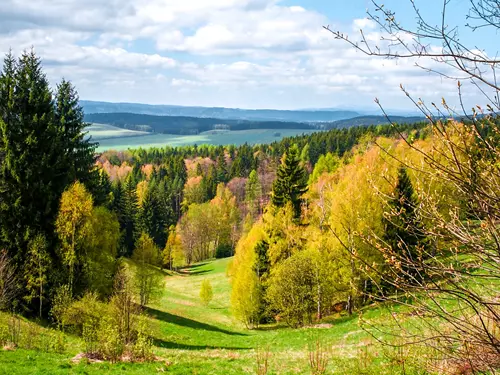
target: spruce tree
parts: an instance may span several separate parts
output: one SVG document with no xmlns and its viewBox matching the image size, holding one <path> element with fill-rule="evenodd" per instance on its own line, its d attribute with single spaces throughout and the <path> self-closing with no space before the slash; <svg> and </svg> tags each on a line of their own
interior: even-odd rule
<svg viewBox="0 0 500 375">
<path fill-rule="evenodd" d="M 415 266 L 424 254 L 419 250 L 425 247 L 426 240 L 422 224 L 417 213 L 418 201 L 413 186 L 405 167 L 400 167 L 398 171 L 398 177 L 393 196 L 389 203 L 390 210 L 389 214 L 384 219 L 384 240 L 390 246 L 391 250 L 398 254 L 402 262 L 401 266 L 405 275 L 411 278 L 416 276 L 416 271 Z"/>
<path fill-rule="evenodd" d="M 57 240 L 54 229 L 62 194 L 68 186 L 76 181 L 81 181 L 92 191 L 99 177 L 94 168 L 94 153 L 95 147 L 84 135 L 83 111 L 78 104 L 78 96 L 72 85 L 65 80 L 58 86 L 54 96 L 39 59 L 34 52 L 24 52 L 17 61 L 11 53 L 6 56 L 0 79 L 0 247 L 7 249 L 17 268 L 26 271 L 25 277 L 30 281 L 40 277 L 33 273 L 33 254 L 28 252 L 30 242 L 37 236 L 43 236 L 47 242 L 47 261 L 52 264 L 47 273 L 47 283 L 54 282 L 62 268 L 55 254 Z M 19 295 L 29 302 L 32 292 L 27 285 Z"/>
<path fill-rule="evenodd" d="M 166 242 L 166 231 L 168 227 L 168 212 L 165 212 L 169 207 L 162 207 L 162 203 L 157 185 L 152 184 L 146 193 L 141 207 L 139 211 L 139 223 L 141 230 L 150 236 L 158 247 L 163 248 Z"/>
<path fill-rule="evenodd" d="M 273 185 L 271 200 L 273 205 L 277 207 L 282 207 L 289 203 L 292 205 L 294 218 L 299 219 L 301 215 L 302 196 L 307 190 L 306 172 L 300 161 L 298 147 L 294 145 L 283 155 L 282 160 L 277 172 L 277 177 Z"/>
<path fill-rule="evenodd" d="M 121 189 L 120 195 L 119 208 L 119 213 L 118 217 L 123 234 L 122 239 L 122 255 L 131 256 L 134 248 L 138 230 L 137 222 L 138 210 L 138 205 L 135 184 L 134 186 L 132 175 L 129 175 L 124 183 L 119 185 Z"/>
</svg>

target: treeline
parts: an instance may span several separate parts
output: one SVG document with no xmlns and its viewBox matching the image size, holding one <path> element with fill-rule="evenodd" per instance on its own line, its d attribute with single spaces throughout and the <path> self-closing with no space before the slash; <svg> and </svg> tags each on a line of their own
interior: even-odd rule
<svg viewBox="0 0 500 375">
<path fill-rule="evenodd" d="M 146 130 L 151 132 L 184 135 L 196 134 L 207 131 L 213 130 L 215 125 L 223 124 L 229 126 L 231 130 L 270 129 L 300 129 L 309 130 L 313 127 L 307 123 L 284 121 L 257 121 L 193 117 L 171 116 L 160 116 L 132 113 L 91 113 L 85 115 L 85 121 L 92 123 L 101 123 L 108 124 L 123 128 L 137 130 Z"/>
<path fill-rule="evenodd" d="M 147 233 L 159 248 L 164 248 L 168 237 L 184 251 L 184 260 L 188 263 L 226 254 L 233 254 L 235 245 L 245 227 L 251 224 L 263 211 L 269 201 L 272 187 L 282 155 L 294 145 L 299 150 L 300 158 L 308 174 L 331 169 L 331 157 L 336 160 L 345 155 L 361 140 L 387 134 L 410 134 L 411 138 L 423 137 L 425 133 L 424 124 L 402 125 L 397 129 L 389 125 L 335 130 L 290 138 L 268 145 L 248 146 L 188 146 L 177 148 L 172 147 L 130 150 L 123 152 L 109 151 L 100 155 L 97 164 L 110 178 L 110 207 L 117 215 L 122 229 L 121 255 L 131 256 L 135 242 L 142 232 Z M 170 268 L 174 262 L 167 260 L 164 265 Z M 220 216 L 220 209 L 227 213 Z M 177 257 L 176 266 L 180 264 Z"/>
</svg>

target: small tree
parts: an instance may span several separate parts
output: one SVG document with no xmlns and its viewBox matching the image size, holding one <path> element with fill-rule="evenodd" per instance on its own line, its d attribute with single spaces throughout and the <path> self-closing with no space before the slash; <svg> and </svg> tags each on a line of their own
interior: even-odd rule
<svg viewBox="0 0 500 375">
<path fill-rule="evenodd" d="M 137 242 L 132 259 L 136 262 L 135 283 L 141 306 L 144 307 L 154 298 L 161 294 L 163 283 L 162 274 L 153 267 L 159 263 L 159 250 L 154 243 L 154 241 L 145 233 L 143 233 Z"/>
<path fill-rule="evenodd" d="M 70 188 L 63 193 L 60 204 L 60 208 L 56 223 L 56 231 L 61 242 L 60 256 L 64 265 L 68 266 L 68 276 L 70 291 L 73 291 L 73 284 L 75 268 L 79 261 L 80 257 L 80 252 L 85 241 L 84 240 L 89 229 L 89 220 L 91 216 L 93 208 L 93 201 L 92 197 L 83 184 L 75 182 Z"/>
<path fill-rule="evenodd" d="M 255 218 L 259 214 L 261 213 L 260 204 L 261 206 L 262 192 L 262 188 L 259 179 L 258 173 L 253 169 L 249 176 L 249 178 L 246 184 L 245 191 L 245 200 L 247 205 L 247 209 L 251 216 Z"/>
<path fill-rule="evenodd" d="M 135 301 L 133 286 L 133 279 L 128 269 L 122 261 L 118 266 L 118 269 L 114 279 L 114 288 L 110 303 L 111 307 L 116 323 L 119 335 L 123 344 L 127 345 L 133 341 L 133 335 L 137 322 L 137 318 L 140 310 Z"/>
<path fill-rule="evenodd" d="M 42 318 L 42 313 L 44 294 L 44 286 L 47 280 L 47 272 L 50 265 L 50 257 L 47 251 L 47 243 L 44 235 L 39 234 L 30 242 L 28 256 L 25 269 L 25 279 L 27 288 L 30 294 L 25 296 L 29 303 L 35 296 L 39 301 L 39 317 Z"/>
<path fill-rule="evenodd" d="M 206 279 L 202 281 L 201 285 L 200 294 L 200 298 L 202 302 L 205 306 L 208 306 L 213 297 L 213 290 L 210 281 Z"/>
<path fill-rule="evenodd" d="M 268 287 L 266 293 L 266 298 L 269 303 L 271 309 L 278 312 L 285 322 L 292 327 L 299 327 L 312 321 L 312 316 L 315 310 L 316 305 L 315 300 L 315 272 L 310 258 L 303 252 L 299 252 L 281 263 L 276 265 L 268 281 Z"/>
<path fill-rule="evenodd" d="M 301 215 L 302 196 L 307 190 L 307 177 L 306 172 L 301 163 L 298 149 L 296 145 L 294 145 L 283 155 L 282 160 L 277 172 L 277 178 L 273 184 L 272 195 L 272 202 L 274 206 L 281 207 L 285 206 L 289 201 L 293 207 L 294 219 L 299 219 Z"/>
</svg>

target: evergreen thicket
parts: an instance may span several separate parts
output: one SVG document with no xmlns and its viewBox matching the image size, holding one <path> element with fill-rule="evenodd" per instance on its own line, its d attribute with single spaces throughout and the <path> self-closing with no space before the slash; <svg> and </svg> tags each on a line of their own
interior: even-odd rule
<svg viewBox="0 0 500 375">
<path fill-rule="evenodd" d="M 50 88 L 49 83 L 42 69 L 41 62 L 34 52 L 25 52 L 18 60 L 10 53 L 6 56 L 0 81 L 0 246 L 6 249 L 18 269 L 31 269 L 27 266 L 31 261 L 28 256 L 29 244 L 38 236 L 43 236 L 47 242 L 47 256 L 52 264 L 62 264 L 56 253 L 57 243 L 54 228 L 62 194 L 69 185 L 77 180 L 85 184 L 92 193 L 97 192 L 100 184 L 99 175 L 95 167 L 95 145 L 86 138 L 84 132 L 83 112 L 78 103 L 78 97 L 72 85 L 63 79 L 53 94 Z M 50 272 L 47 283 L 51 285 L 58 282 L 59 275 L 55 272 Z M 32 294 L 21 284 L 20 296 Z"/>
</svg>

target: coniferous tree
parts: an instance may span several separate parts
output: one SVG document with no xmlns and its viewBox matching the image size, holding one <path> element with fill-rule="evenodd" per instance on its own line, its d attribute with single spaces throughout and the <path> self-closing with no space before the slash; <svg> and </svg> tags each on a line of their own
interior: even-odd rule
<svg viewBox="0 0 500 375">
<path fill-rule="evenodd" d="M 224 153 L 223 153 L 221 154 L 220 154 L 217 160 L 216 169 L 216 173 L 217 183 L 226 183 L 228 182 L 227 175 L 227 166 Z"/>
<path fill-rule="evenodd" d="M 67 149 L 67 152 L 62 154 L 54 167 L 60 172 L 55 175 L 65 179 L 61 182 L 66 186 L 71 183 L 78 180 L 85 185 L 95 199 L 97 195 L 99 200 L 106 199 L 99 194 L 101 177 L 98 171 L 94 166 L 96 144 L 91 142 L 86 136 L 83 109 L 79 105 L 79 98 L 77 92 L 70 82 L 63 80 L 57 87 L 57 91 L 55 97 L 55 112 L 54 114 L 56 123 L 59 128 L 59 142 L 58 149 Z M 106 191 L 102 193 L 106 196 Z"/>
<path fill-rule="evenodd" d="M 2 143 L 2 155 L 0 201 L 1 242 L 17 264 L 22 264 L 25 259 L 29 238 L 36 232 L 53 236 L 53 223 L 57 210 L 58 201 L 64 187 L 58 191 L 58 186 L 51 185 L 54 175 L 53 165 L 58 155 L 54 152 L 57 136 L 57 128 L 54 122 L 54 106 L 48 82 L 41 68 L 40 60 L 32 52 L 24 53 L 17 63 L 14 63 L 12 54 L 7 56 L 0 81 L 2 97 L 0 99 L 2 110 L 0 128 Z"/>
<path fill-rule="evenodd" d="M 307 190 L 307 175 L 305 169 L 301 164 L 298 149 L 296 145 L 294 145 L 283 155 L 281 164 L 278 169 L 277 174 L 277 178 L 273 185 L 271 200 L 273 205 L 279 207 L 285 206 L 288 202 L 292 205 L 294 217 L 295 219 L 299 219 L 301 215 L 302 196 Z"/>
<path fill-rule="evenodd" d="M 418 216 L 416 211 L 418 203 L 413 186 L 405 167 L 400 167 L 398 171 L 398 177 L 393 196 L 389 203 L 390 209 L 389 215 L 384 218 L 384 240 L 390 246 L 391 250 L 397 253 L 402 261 L 401 266 L 406 277 L 417 277 L 414 267 L 409 268 L 407 264 L 416 264 L 423 253 L 420 251 L 425 245 L 426 241 L 422 224 Z"/>
<path fill-rule="evenodd" d="M 76 181 L 81 181 L 93 192 L 99 177 L 94 167 L 94 154 L 95 146 L 84 135 L 83 113 L 78 104 L 78 96 L 72 85 L 65 80 L 58 85 L 54 96 L 42 68 L 41 61 L 32 50 L 24 53 L 17 61 L 11 53 L 7 55 L 4 62 L 4 68 L 0 76 L 0 223 L 0 246 L 7 249 L 17 267 L 28 269 L 28 244 L 38 235 L 44 236 L 47 242 L 47 256 L 54 264 L 47 277 L 48 281 L 54 277 L 61 265 L 56 262 L 55 245 L 55 222 L 62 194 L 68 186 Z M 21 293 L 29 299 L 29 291 L 25 290 Z"/>
<path fill-rule="evenodd" d="M 156 245 L 161 248 L 165 245 L 166 240 L 167 218 L 163 212 L 157 187 L 153 184 L 146 193 L 139 212 L 139 223 L 141 230 L 149 235 L 154 241 Z"/>
<path fill-rule="evenodd" d="M 130 256 L 133 252 L 138 229 L 137 224 L 138 205 L 136 191 L 133 182 L 132 176 L 128 176 L 124 184 L 120 184 L 121 192 L 120 194 L 121 198 L 119 203 L 120 205 L 119 209 L 120 211 L 119 219 L 121 228 L 123 232 L 122 240 L 123 242 L 122 254 L 125 255 Z"/>
</svg>

